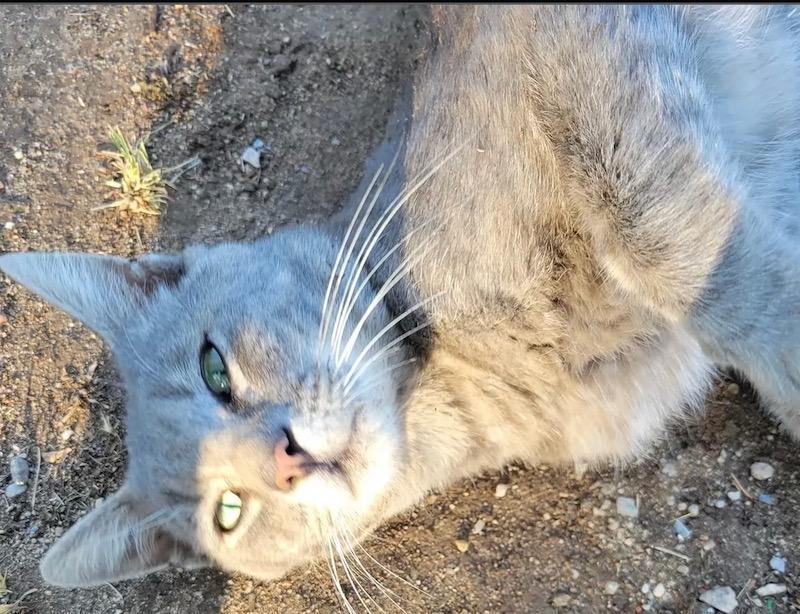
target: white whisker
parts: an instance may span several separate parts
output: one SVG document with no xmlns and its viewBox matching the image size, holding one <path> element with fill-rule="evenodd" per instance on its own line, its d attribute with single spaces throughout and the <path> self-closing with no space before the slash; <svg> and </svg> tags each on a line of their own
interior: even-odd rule
<svg viewBox="0 0 800 614">
<path fill-rule="evenodd" d="M 338 573 L 336 570 L 336 565 L 332 546 L 330 541 L 328 541 L 329 565 L 334 585 L 337 590 L 338 595 L 343 603 L 347 612 L 350 614 L 355 614 L 355 611 L 345 595 L 339 577 Z"/>
<path fill-rule="evenodd" d="M 402 207 L 427 181 L 436 172 L 459 152 L 465 145 L 461 145 L 445 156 L 426 173 L 409 189 L 404 190 L 389 206 L 378 219 L 362 249 L 357 260 L 359 274 L 385 229 Z M 342 322 L 337 326 L 339 338 L 341 336 Z M 334 349 L 338 349 L 338 341 L 335 341 Z"/>
<path fill-rule="evenodd" d="M 319 351 L 328 328 L 329 322 L 328 312 L 334 278 L 337 278 L 336 292 L 341 279 L 341 274 L 337 277 L 342 256 L 349 240 L 350 234 L 369 195 L 383 168 L 382 164 L 376 172 L 364 194 L 349 224 L 344 237 L 340 246 L 330 275 L 325 294 L 321 313 L 318 346 Z"/>
<path fill-rule="evenodd" d="M 343 534 L 342 539 L 346 542 L 352 558 L 363 575 L 369 581 L 399 610 L 405 614 L 407 614 L 405 610 L 397 603 L 393 597 L 398 599 L 403 599 L 402 597 L 384 585 L 365 567 L 355 551 L 353 546 L 352 533 L 349 540 L 347 534 Z M 344 530 L 348 532 L 345 526 Z"/>
<path fill-rule="evenodd" d="M 413 357 L 408 359 L 404 360 L 380 370 L 376 373 L 372 374 L 370 378 L 363 382 L 359 392 L 362 392 L 382 382 L 380 378 L 389 373 L 417 361 L 417 359 Z M 346 405 L 351 402 L 357 397 L 357 393 L 352 395 L 348 394 L 357 380 L 354 380 L 344 387 L 343 392 L 346 396 L 345 397 L 344 404 Z"/>
<path fill-rule="evenodd" d="M 342 269 L 342 276 L 347 270 L 347 265 L 350 261 L 350 257 L 367 220 L 371 214 L 374 207 L 377 201 L 393 171 L 401 150 L 398 148 L 383 179 L 374 196 L 360 224 L 351 244 Z M 339 306 L 331 335 L 332 343 L 337 337 L 337 330 L 342 326 L 341 322 L 343 307 L 345 303 L 345 297 L 349 294 L 351 287 L 357 279 L 361 271 L 360 266 L 352 270 L 348 280 L 343 291 L 342 298 L 339 302 Z M 363 248 L 356 257 L 355 264 L 359 264 Z M 336 352 L 336 348 L 332 347 L 333 354 Z"/>
<path fill-rule="evenodd" d="M 365 594 L 367 598 L 374 603 L 382 611 L 383 611 L 379 604 L 373 599 L 352 572 L 352 570 L 349 565 L 347 557 L 339 539 L 335 529 L 332 533 L 332 538 L 334 543 L 334 547 L 341 561 L 346 574 L 355 593 L 365 610 L 370 611 L 364 600 L 362 598 L 358 589 L 360 588 Z"/>
<path fill-rule="evenodd" d="M 416 303 L 416 304 L 406 310 L 396 317 L 380 330 L 366 345 L 362 350 L 352 365 L 351 369 L 356 369 L 372 347 L 389 331 L 395 326 L 407 317 L 442 296 L 446 292 L 442 291 Z M 357 329 L 347 346 L 351 352 L 356 340 L 355 336 L 361 331 Z M 345 380 L 345 386 L 349 383 Z"/>
<path fill-rule="evenodd" d="M 355 368 L 353 367 L 348 373 L 342 381 L 345 386 L 353 379 L 358 378 L 368 366 L 383 356 L 387 351 L 396 346 L 408 337 L 425 328 L 431 326 L 431 322 L 425 322 L 404 333 L 385 346 L 378 352 L 368 359 L 369 360 L 360 367 L 357 372 L 353 375 Z"/>
</svg>

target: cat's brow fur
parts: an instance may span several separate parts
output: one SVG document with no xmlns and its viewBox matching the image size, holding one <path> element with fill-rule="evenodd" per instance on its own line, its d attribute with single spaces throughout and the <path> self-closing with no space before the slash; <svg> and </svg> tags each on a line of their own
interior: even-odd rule
<svg viewBox="0 0 800 614">
<path fill-rule="evenodd" d="M 360 535 L 420 499 L 426 491 L 513 460 L 564 463 L 625 462 L 645 454 L 673 421 L 701 405 L 716 368 L 735 368 L 754 383 L 766 406 L 793 436 L 800 437 L 800 288 L 798 148 L 800 64 L 797 14 L 786 7 L 649 6 L 435 6 L 435 41 L 414 87 L 407 115 L 401 109 L 352 203 L 326 225 L 292 227 L 254 244 L 229 244 L 136 262 L 75 255 L 4 255 L 0 269 L 102 333 L 113 349 L 127 388 L 130 465 L 124 489 L 66 533 L 43 562 L 44 577 L 58 585 L 85 586 L 145 573 L 171 563 L 212 563 L 268 580 L 328 551 L 329 540 Z M 302 446 L 343 470 L 304 479 L 290 494 L 274 489 L 274 445 L 288 427 Z M 199 372 L 199 351 L 207 337 L 225 357 L 236 401 L 224 407 L 205 387 Z M 222 535 L 213 524 L 215 501 L 225 488 L 245 494 L 241 527 Z M 360 270 L 357 257 L 378 222 L 396 208 Z M 347 275 L 361 270 L 355 286 Z"/>
</svg>

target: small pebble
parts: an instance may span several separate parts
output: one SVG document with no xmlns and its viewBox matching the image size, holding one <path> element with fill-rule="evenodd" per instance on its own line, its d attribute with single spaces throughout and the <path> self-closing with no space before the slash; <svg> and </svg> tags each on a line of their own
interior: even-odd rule
<svg viewBox="0 0 800 614">
<path fill-rule="evenodd" d="M 16 160 L 21 161 L 24 157 L 24 153 L 20 150 L 16 150 L 13 152 L 13 156 Z"/>
<path fill-rule="evenodd" d="M 619 515 L 632 518 L 637 518 L 639 512 L 637 502 L 633 499 L 629 497 L 618 497 L 616 501 L 616 508 Z"/>
<path fill-rule="evenodd" d="M 24 483 L 20 484 L 21 483 L 12 482 L 6 486 L 5 491 L 5 496 L 10 499 L 17 497 L 21 495 L 27 491 L 27 487 Z"/>
<path fill-rule="evenodd" d="M 64 441 L 68 441 L 74 434 L 74 431 L 71 429 L 66 429 L 61 435 L 61 439 Z"/>
<path fill-rule="evenodd" d="M 670 462 L 663 464 L 661 472 L 670 477 L 677 477 L 678 473 L 677 469 L 674 463 Z"/>
<path fill-rule="evenodd" d="M 673 527 L 677 537 L 681 541 L 689 540 L 692 536 L 692 532 L 690 528 L 684 523 L 680 520 L 676 520 Z"/>
<path fill-rule="evenodd" d="M 495 493 L 495 498 L 501 498 L 505 497 L 509 489 L 509 485 L 501 483 L 496 486 Z"/>
<path fill-rule="evenodd" d="M 11 481 L 24 484 L 28 482 L 30 473 L 28 461 L 23 456 L 14 456 L 10 462 L 10 469 Z"/>
<path fill-rule="evenodd" d="M 751 476 L 755 479 L 760 481 L 767 480 L 773 477 L 774 473 L 774 468 L 770 464 L 763 462 L 754 462 L 750 468 Z"/>
<path fill-rule="evenodd" d="M 769 583 L 757 589 L 756 590 L 756 594 L 761 597 L 774 596 L 783 594 L 787 592 L 787 588 L 785 584 Z"/>
<path fill-rule="evenodd" d="M 735 591 L 731 587 L 725 586 L 717 586 L 710 590 L 704 592 L 699 596 L 699 600 L 726 614 L 731 614 L 737 608 L 738 604 Z"/>
<path fill-rule="evenodd" d="M 775 501 L 775 497 L 774 496 L 770 494 L 762 493 L 759 497 L 759 501 L 767 505 L 774 505 Z"/>
<path fill-rule="evenodd" d="M 666 588 L 662 583 L 658 583 L 653 589 L 653 596 L 658 599 L 660 599 L 664 597 L 666 593 Z"/>
<path fill-rule="evenodd" d="M 482 534 L 485 528 L 485 521 L 481 519 L 479 519 L 475 524 L 472 529 L 472 534 L 477 535 L 478 535 Z"/>
<path fill-rule="evenodd" d="M 709 540 L 703 545 L 703 549 L 706 551 L 710 551 L 716 547 L 716 545 L 715 541 L 711 540 Z"/>
<path fill-rule="evenodd" d="M 454 544 L 459 551 L 459 552 L 464 553 L 468 550 L 470 545 L 468 541 L 464 540 L 456 540 L 455 539 Z"/>
<path fill-rule="evenodd" d="M 29 535 L 33 537 L 34 536 L 36 536 L 39 532 L 40 528 L 38 524 L 34 523 L 30 527 L 28 531 Z"/>
<path fill-rule="evenodd" d="M 727 506 L 727 502 L 723 499 L 719 499 L 714 501 L 714 506 L 718 509 L 722 509 L 726 507 Z"/>
<path fill-rule="evenodd" d="M 677 508 L 680 511 L 686 511 L 687 507 L 687 504 L 684 502 L 679 502 Z"/>
<path fill-rule="evenodd" d="M 641 588 L 641 592 L 644 594 L 646 594 L 650 592 L 650 585 L 649 583 L 645 583 Z"/>
<path fill-rule="evenodd" d="M 558 594 L 553 597 L 552 601 L 552 605 L 557 608 L 567 607 L 570 604 L 571 598 L 568 594 L 562 594 Z"/>
<path fill-rule="evenodd" d="M 610 581 L 606 583 L 604 589 L 604 593 L 610 595 L 616 594 L 619 589 L 619 583 L 614 581 Z"/>
<path fill-rule="evenodd" d="M 734 396 L 739 394 L 740 390 L 739 385 L 735 383 L 731 383 L 726 387 L 726 391 L 729 395 Z"/>
<path fill-rule="evenodd" d="M 775 571 L 781 573 L 785 573 L 786 567 L 786 559 L 782 557 L 774 556 L 770 559 L 770 568 Z"/>
<path fill-rule="evenodd" d="M 12 230 L 15 226 L 14 222 L 8 221 L 10 222 L 5 222 L 4 227 L 5 230 Z"/>
<path fill-rule="evenodd" d="M 678 565 L 677 570 L 680 574 L 684 575 L 688 575 L 690 570 L 688 566 L 684 565 Z"/>
<path fill-rule="evenodd" d="M 690 517 L 695 517 L 699 516 L 700 512 L 700 508 L 699 504 L 694 503 L 696 504 L 690 504 L 688 507 L 687 511 Z"/>
<path fill-rule="evenodd" d="M 726 494 L 729 500 L 733 502 L 739 501 L 741 499 L 741 495 L 740 491 L 736 490 L 733 490 L 726 493 Z"/>
</svg>

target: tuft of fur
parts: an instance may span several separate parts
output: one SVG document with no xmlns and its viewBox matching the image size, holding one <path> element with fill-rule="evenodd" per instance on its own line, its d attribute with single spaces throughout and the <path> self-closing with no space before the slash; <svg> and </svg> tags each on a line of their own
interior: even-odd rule
<svg viewBox="0 0 800 614">
<path fill-rule="evenodd" d="M 46 557 L 41 570 L 51 583 L 81 587 L 143 574 L 167 565 L 209 561 L 224 568 L 270 580 L 313 558 L 330 556 L 433 489 L 510 461 L 589 464 L 626 462 L 645 456 L 671 423 L 701 406 L 716 368 L 736 368 L 752 381 L 770 410 L 794 436 L 800 437 L 800 269 L 797 149 L 800 73 L 798 15 L 785 7 L 559 6 L 436 6 L 436 43 L 350 205 L 328 225 L 289 228 L 257 243 L 192 248 L 177 256 L 152 256 L 139 262 L 88 255 L 17 254 L 0 256 L 0 269 L 103 334 L 113 350 L 128 392 L 129 469 L 124 489 L 68 531 Z M 274 447 L 286 430 L 325 467 L 300 481 L 290 493 L 274 488 Z M 228 369 L 235 402 L 223 404 L 204 387 L 197 357 L 207 339 L 220 350 Z M 242 517 L 234 532 L 220 532 L 213 523 L 216 501 L 229 488 L 243 497 Z"/>
</svg>

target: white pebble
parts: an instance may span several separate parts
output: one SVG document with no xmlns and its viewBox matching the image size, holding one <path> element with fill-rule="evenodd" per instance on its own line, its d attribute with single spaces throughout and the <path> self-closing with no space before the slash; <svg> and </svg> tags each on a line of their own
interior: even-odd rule
<svg viewBox="0 0 800 614">
<path fill-rule="evenodd" d="M 478 535 L 482 534 L 485 528 L 485 521 L 481 519 L 479 519 L 475 524 L 472 529 L 472 534 L 477 535 Z"/>
<path fill-rule="evenodd" d="M 619 584 L 614 581 L 610 581 L 605 584 L 604 590 L 605 594 L 612 595 L 616 594 L 619 589 Z"/>
<path fill-rule="evenodd" d="M 741 499 L 741 495 L 740 491 L 736 490 L 731 491 L 727 492 L 727 496 L 730 501 L 735 502 L 740 500 Z"/>
<path fill-rule="evenodd" d="M 662 583 L 658 583 L 653 589 L 653 596 L 658 599 L 660 599 L 664 597 L 666 593 L 666 588 Z"/>
<path fill-rule="evenodd" d="M 770 568 L 775 571 L 781 573 L 785 573 L 786 567 L 786 559 L 782 557 L 774 556 L 770 559 Z"/>
<path fill-rule="evenodd" d="M 670 462 L 663 464 L 661 472 L 670 477 L 677 477 L 678 473 L 677 469 L 674 463 Z"/>
<path fill-rule="evenodd" d="M 756 462 L 751 465 L 750 470 L 752 477 L 757 480 L 766 480 L 772 478 L 774 474 L 774 468 L 770 464 L 763 462 Z"/>
<path fill-rule="evenodd" d="M 4 224 L 4 229 L 7 230 L 12 230 L 15 226 L 14 222 L 9 221 Z"/>
<path fill-rule="evenodd" d="M 756 589 L 756 593 L 761 597 L 774 596 L 783 594 L 787 592 L 787 588 L 785 584 L 770 583 Z"/>
<path fill-rule="evenodd" d="M 66 441 L 70 439 L 74 434 L 74 431 L 71 429 L 66 429 L 61 435 L 62 440 Z"/>
<path fill-rule="evenodd" d="M 618 515 L 634 518 L 638 517 L 639 512 L 637 502 L 633 499 L 629 497 L 618 497 L 616 501 L 616 507 Z"/>
<path fill-rule="evenodd" d="M 641 588 L 641 592 L 644 594 L 646 594 L 650 592 L 650 585 L 649 583 L 645 583 Z"/>
<path fill-rule="evenodd" d="M 726 501 L 722 499 L 717 499 L 719 500 L 714 501 L 714 506 L 718 509 L 722 509 L 726 507 L 727 505 Z"/>
<path fill-rule="evenodd" d="M 501 498 L 505 497 L 509 489 L 509 485 L 501 483 L 496 486 L 495 493 L 495 498 Z"/>
<path fill-rule="evenodd" d="M 738 604 L 735 591 L 731 587 L 725 586 L 718 586 L 710 590 L 704 592 L 699 596 L 699 600 L 726 614 L 731 614 L 737 608 Z"/>
<path fill-rule="evenodd" d="M 700 511 L 700 507 L 699 504 L 690 504 L 688 507 L 688 513 L 691 517 L 695 517 L 699 516 Z"/>
</svg>

